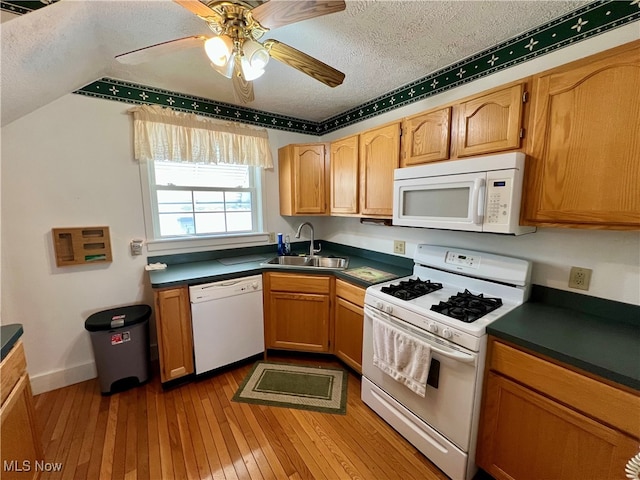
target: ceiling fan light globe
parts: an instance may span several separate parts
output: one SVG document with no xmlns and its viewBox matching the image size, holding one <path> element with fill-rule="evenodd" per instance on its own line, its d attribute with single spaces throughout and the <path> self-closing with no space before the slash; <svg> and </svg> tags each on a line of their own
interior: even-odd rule
<svg viewBox="0 0 640 480">
<path fill-rule="evenodd" d="M 265 69 L 270 57 L 268 51 L 259 43 L 250 39 L 246 39 L 243 45 L 243 53 L 245 58 L 253 69 Z"/>
<path fill-rule="evenodd" d="M 254 80 L 258 78 L 264 74 L 264 69 L 258 68 L 253 67 L 244 56 L 241 61 L 242 74 L 246 81 L 250 81 Z"/>
<path fill-rule="evenodd" d="M 213 63 L 211 63 L 211 67 L 219 73 L 228 78 L 232 78 L 234 70 L 234 65 L 235 61 L 233 57 L 231 57 L 228 62 L 224 65 L 216 65 Z"/>
<path fill-rule="evenodd" d="M 213 64 L 219 67 L 225 66 L 229 62 L 233 49 L 233 42 L 231 38 L 225 35 L 210 38 L 205 41 L 204 47 L 207 55 Z"/>
</svg>

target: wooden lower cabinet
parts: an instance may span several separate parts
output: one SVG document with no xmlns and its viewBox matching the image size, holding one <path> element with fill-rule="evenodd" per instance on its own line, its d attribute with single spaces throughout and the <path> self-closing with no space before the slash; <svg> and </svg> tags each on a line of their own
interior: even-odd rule
<svg viewBox="0 0 640 480">
<path fill-rule="evenodd" d="M 363 340 L 364 298 L 365 292 L 363 288 L 351 284 L 337 278 L 336 283 L 336 295 L 334 339 L 334 354 L 344 362 L 359 373 L 362 373 L 362 346 Z"/>
<path fill-rule="evenodd" d="M 0 409 L 0 438 L 1 452 L 0 459 L 2 471 L 0 478 L 5 480 L 38 478 L 38 462 L 43 462 L 43 455 L 39 429 L 37 427 L 32 393 L 29 379 L 26 369 L 26 364 L 22 342 L 18 341 L 0 365 L 0 378 L 2 382 L 2 405 Z"/>
<path fill-rule="evenodd" d="M 194 373 L 193 342 L 188 286 L 154 290 L 157 337 L 161 379 L 162 383 Z"/>
<path fill-rule="evenodd" d="M 640 413 L 637 397 L 588 377 L 574 377 L 580 374 L 493 340 L 490 346 L 490 370 L 486 377 L 476 463 L 497 480 L 551 480 L 620 479 L 625 477 L 624 469 L 630 458 L 638 452 L 638 438 L 620 430 L 625 427 L 637 432 L 640 425 L 632 425 Z M 597 412 L 601 407 L 610 410 L 621 409 L 620 416 L 613 412 L 606 420 L 599 418 Z M 532 388 L 529 378 L 541 383 Z"/>
<path fill-rule="evenodd" d="M 263 273 L 264 314 L 265 318 L 265 343 L 267 348 L 313 352 L 329 352 L 331 347 L 330 342 L 333 310 L 331 301 L 335 285 L 333 276 L 292 274 L 273 272 Z"/>
</svg>

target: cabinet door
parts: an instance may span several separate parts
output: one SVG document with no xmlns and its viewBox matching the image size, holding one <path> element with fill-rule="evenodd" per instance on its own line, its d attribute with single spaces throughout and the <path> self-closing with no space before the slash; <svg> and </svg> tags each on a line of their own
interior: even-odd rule
<svg viewBox="0 0 640 480">
<path fill-rule="evenodd" d="M 331 194 L 330 210 L 332 214 L 358 214 L 358 209 L 359 157 L 358 144 L 359 136 L 355 135 L 347 138 L 336 141 L 331 144 Z"/>
<path fill-rule="evenodd" d="M 360 213 L 364 216 L 370 215 L 391 217 L 393 205 L 393 170 L 399 166 L 400 130 L 400 123 L 395 123 L 367 131 L 360 135 Z"/>
<path fill-rule="evenodd" d="M 268 310 L 269 318 L 267 348 L 315 352 L 329 352 L 330 295 L 282 292 L 272 292 L 268 296 L 269 305 Z"/>
<path fill-rule="evenodd" d="M 281 215 L 292 215 L 325 214 L 327 210 L 328 168 L 326 144 L 294 144 L 283 147 L 278 150 L 280 209 Z"/>
<path fill-rule="evenodd" d="M 506 479 L 529 480 L 552 479 L 574 480 L 595 479 L 603 480 L 623 478 L 626 462 L 637 453 L 637 441 L 620 433 L 499 375 L 490 372 L 487 377 L 482 417 L 478 441 L 477 464 L 498 480 Z"/>
<path fill-rule="evenodd" d="M 521 142 L 520 136 L 522 125 L 524 84 L 521 83 L 471 99 L 457 106 L 458 128 L 458 142 L 457 155 L 461 157 L 521 148 Z"/>
<path fill-rule="evenodd" d="M 531 157 L 528 161 L 524 219 L 535 224 L 553 224 L 599 228 L 640 228 L 640 130 L 637 125 L 640 111 L 640 42 L 633 43 L 553 70 L 534 77 L 532 115 Z"/>
<path fill-rule="evenodd" d="M 335 321 L 335 338 L 334 349 L 335 355 L 359 373 L 362 373 L 362 358 L 363 326 L 364 312 L 363 308 L 350 302 L 338 297 L 336 300 Z"/>
<path fill-rule="evenodd" d="M 401 167 L 404 167 L 449 159 L 450 151 L 451 107 L 447 107 L 438 110 L 427 112 L 404 119 L 402 127 L 402 152 Z"/>
<path fill-rule="evenodd" d="M 182 287 L 155 291 L 156 321 L 157 336 L 160 365 L 161 381 L 165 382 L 179 378 L 194 372 L 193 349 L 193 343 L 189 297 L 187 287 Z"/>
<path fill-rule="evenodd" d="M 42 461 L 43 457 L 39 433 L 36 428 L 33 401 L 28 375 L 24 372 L 0 410 L 0 425 L 1 423 L 0 435 L 2 469 L 2 478 L 6 480 L 37 478 L 36 461 Z"/>
</svg>

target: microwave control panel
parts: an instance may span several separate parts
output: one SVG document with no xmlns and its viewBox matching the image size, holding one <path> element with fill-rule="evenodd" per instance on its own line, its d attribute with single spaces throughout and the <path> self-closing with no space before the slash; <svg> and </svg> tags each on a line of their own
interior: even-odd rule
<svg viewBox="0 0 640 480">
<path fill-rule="evenodd" d="M 485 216 L 485 223 L 494 224 L 508 224 L 510 220 L 510 212 L 512 208 L 513 182 L 513 178 L 508 176 L 490 178 L 494 175 L 489 175 L 487 179 L 487 202 Z M 494 173 L 499 174 L 499 172 Z"/>
</svg>

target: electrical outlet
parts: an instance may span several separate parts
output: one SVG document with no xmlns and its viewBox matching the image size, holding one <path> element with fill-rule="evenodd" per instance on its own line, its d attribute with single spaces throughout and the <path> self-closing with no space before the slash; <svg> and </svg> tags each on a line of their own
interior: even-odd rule
<svg viewBox="0 0 640 480">
<path fill-rule="evenodd" d="M 394 241 L 393 252 L 397 254 L 405 254 L 405 241 L 395 240 Z"/>
<path fill-rule="evenodd" d="M 584 290 L 588 290 L 592 273 L 592 269 L 585 268 L 579 267 L 571 267 L 568 285 L 571 288 Z"/>
<path fill-rule="evenodd" d="M 268 242 L 271 243 L 275 243 L 276 241 L 276 236 L 275 232 L 269 232 L 268 235 Z"/>
</svg>

